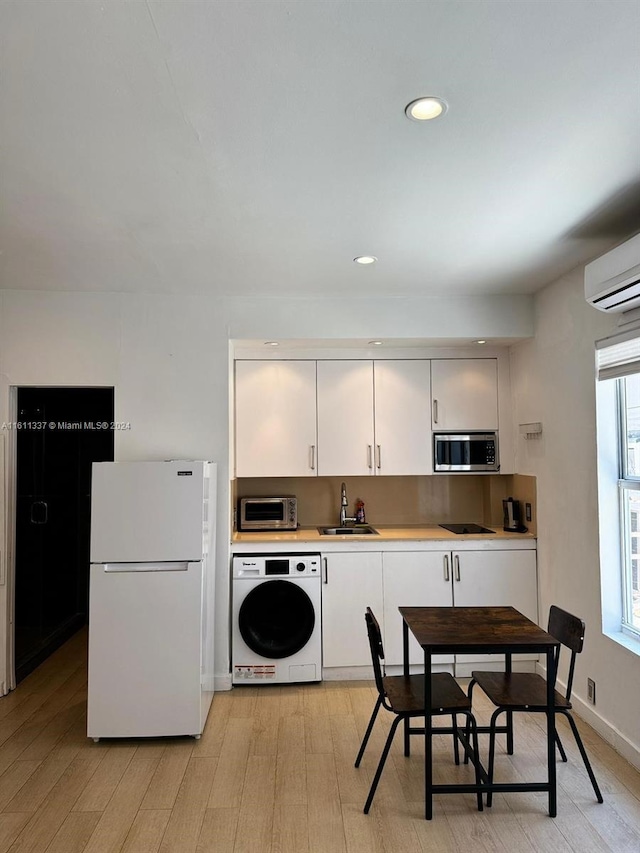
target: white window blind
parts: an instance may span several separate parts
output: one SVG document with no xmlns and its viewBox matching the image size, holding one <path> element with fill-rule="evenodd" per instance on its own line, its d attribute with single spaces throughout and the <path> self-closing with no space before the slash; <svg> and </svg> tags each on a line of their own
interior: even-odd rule
<svg viewBox="0 0 640 853">
<path fill-rule="evenodd" d="M 640 328 L 596 342 L 598 378 L 600 380 L 619 378 L 640 372 Z"/>
</svg>

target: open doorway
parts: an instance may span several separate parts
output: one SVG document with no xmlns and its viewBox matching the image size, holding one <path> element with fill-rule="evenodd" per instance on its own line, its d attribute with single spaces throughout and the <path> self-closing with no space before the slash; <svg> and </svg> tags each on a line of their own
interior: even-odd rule
<svg viewBox="0 0 640 853">
<path fill-rule="evenodd" d="M 17 420 L 21 425 L 16 437 L 16 503 L 14 635 L 15 681 L 20 681 L 86 623 L 88 611 L 91 464 L 95 461 L 112 461 L 114 457 L 114 388 L 55 388 L 31 387 L 17 389 Z"/>
</svg>

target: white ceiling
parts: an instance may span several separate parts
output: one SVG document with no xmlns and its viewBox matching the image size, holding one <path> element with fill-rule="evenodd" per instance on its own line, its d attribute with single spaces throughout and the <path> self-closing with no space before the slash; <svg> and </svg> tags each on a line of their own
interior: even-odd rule
<svg viewBox="0 0 640 853">
<path fill-rule="evenodd" d="M 391 0 L 204 1 L 3 0 L 0 5 L 0 128 L 1 132 L 0 287 L 11 288 L 319 296 L 528 293 L 640 229 L 640 0 L 466 0 Z M 430 93 L 446 99 L 450 111 L 440 120 L 419 124 L 406 120 L 403 107 L 412 99 Z M 352 257 L 372 253 L 380 259 L 375 267 L 357 267 Z"/>
</svg>

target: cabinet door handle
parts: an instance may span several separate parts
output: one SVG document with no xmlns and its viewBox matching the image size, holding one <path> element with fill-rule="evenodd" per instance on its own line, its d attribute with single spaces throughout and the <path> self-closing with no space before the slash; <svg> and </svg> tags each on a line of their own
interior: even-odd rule
<svg viewBox="0 0 640 853">
<path fill-rule="evenodd" d="M 433 399 L 433 420 L 434 424 L 438 424 L 438 403 L 437 399 Z"/>
<path fill-rule="evenodd" d="M 370 445 L 367 445 L 367 467 L 372 470 L 372 445 L 368 444 Z"/>
<path fill-rule="evenodd" d="M 445 582 L 450 582 L 449 559 L 448 555 L 444 555 L 443 559 L 444 565 L 444 578 Z"/>
<path fill-rule="evenodd" d="M 460 573 L 460 565 L 459 556 L 455 554 L 454 558 L 455 574 L 455 578 L 456 582 L 460 582 L 461 578 Z"/>
<path fill-rule="evenodd" d="M 311 470 L 315 470 L 315 445 L 311 445 L 310 448 L 310 468 Z"/>
<path fill-rule="evenodd" d="M 377 444 L 379 445 L 376 445 L 376 456 L 377 460 L 376 467 L 381 470 L 381 445 Z"/>
<path fill-rule="evenodd" d="M 324 573 L 323 582 L 324 584 L 328 584 L 328 558 L 324 557 L 323 560 L 323 565 Z"/>
</svg>

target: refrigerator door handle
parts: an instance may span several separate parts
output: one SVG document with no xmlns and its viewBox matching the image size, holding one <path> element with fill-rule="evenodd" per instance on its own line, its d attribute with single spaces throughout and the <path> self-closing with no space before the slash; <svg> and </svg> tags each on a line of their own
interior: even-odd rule
<svg viewBox="0 0 640 853">
<path fill-rule="evenodd" d="M 146 563 L 107 563 L 103 564 L 105 573 L 137 573 L 146 572 L 150 573 L 157 572 L 164 572 L 187 571 L 190 564 L 189 562 L 150 562 Z"/>
</svg>

